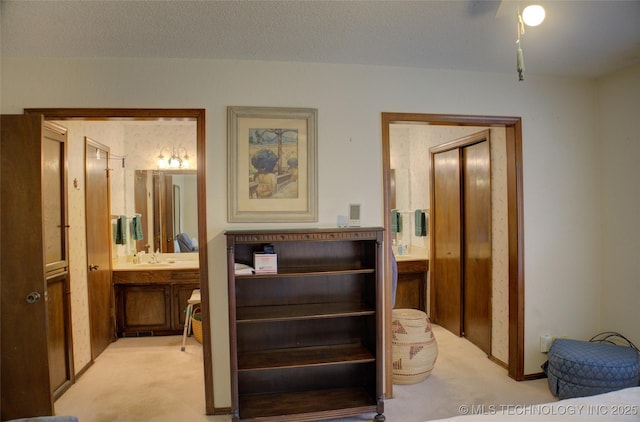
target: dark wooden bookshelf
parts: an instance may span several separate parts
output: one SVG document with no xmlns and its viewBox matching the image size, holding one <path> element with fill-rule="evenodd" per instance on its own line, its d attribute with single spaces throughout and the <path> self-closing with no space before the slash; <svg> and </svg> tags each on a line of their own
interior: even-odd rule
<svg viewBox="0 0 640 422">
<path fill-rule="evenodd" d="M 310 421 L 375 413 L 375 422 L 384 422 L 383 386 L 382 311 L 382 278 L 380 267 L 382 260 L 382 228 L 338 228 L 331 229 L 249 230 L 231 230 L 226 232 L 228 264 L 232 406 L 232 421 Z M 234 275 L 234 263 L 253 265 L 253 254 L 261 252 L 265 245 L 273 245 L 278 259 L 278 274 Z"/>
</svg>

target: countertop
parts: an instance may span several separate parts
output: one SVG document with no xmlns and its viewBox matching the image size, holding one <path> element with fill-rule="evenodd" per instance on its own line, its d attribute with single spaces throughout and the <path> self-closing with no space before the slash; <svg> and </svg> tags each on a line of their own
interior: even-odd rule
<svg viewBox="0 0 640 422">
<path fill-rule="evenodd" d="M 199 264 L 198 253 L 168 253 L 166 254 L 158 254 L 158 263 L 153 263 L 149 262 L 150 256 L 146 254 L 142 256 L 143 263 L 139 263 L 135 264 L 131 262 L 127 262 L 127 257 L 119 257 L 113 261 L 112 270 L 115 271 L 135 271 L 166 270 L 199 269 Z"/>
</svg>

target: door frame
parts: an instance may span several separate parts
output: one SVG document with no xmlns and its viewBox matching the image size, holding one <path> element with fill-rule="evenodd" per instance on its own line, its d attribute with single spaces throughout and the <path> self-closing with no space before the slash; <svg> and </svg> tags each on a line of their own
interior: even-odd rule
<svg viewBox="0 0 640 422">
<path fill-rule="evenodd" d="M 142 120 L 175 119 L 192 119 L 196 121 L 197 190 L 198 212 L 198 239 L 207 240 L 206 212 L 206 114 L 205 109 L 158 109 L 142 108 L 138 109 L 130 108 L 30 108 L 23 111 L 27 114 L 42 114 L 46 120 L 61 120 L 70 119 L 93 120 L 105 120 L 123 118 Z M 199 245 L 199 255 L 201 303 L 203 330 L 203 348 L 205 401 L 206 415 L 217 414 L 214 404 L 213 373 L 212 351 L 210 333 L 210 310 L 207 241 L 201 241 Z"/>
<path fill-rule="evenodd" d="M 412 123 L 447 126 L 496 126 L 505 128 L 506 136 L 506 148 L 507 200 L 508 216 L 507 220 L 509 268 L 508 275 L 509 317 L 508 328 L 508 376 L 518 381 L 537 378 L 537 376 L 525 376 L 524 371 L 524 228 L 522 150 L 522 130 L 520 117 L 498 116 L 407 113 L 382 112 L 381 115 L 384 217 L 385 237 L 391 239 L 390 202 L 390 125 L 394 123 Z M 392 288 L 391 283 L 385 283 L 385 361 L 386 397 L 392 397 L 392 393 L 391 314 L 391 302 Z M 391 242 L 385 242 L 384 252 L 385 272 L 385 279 L 391 280 Z"/>
</svg>

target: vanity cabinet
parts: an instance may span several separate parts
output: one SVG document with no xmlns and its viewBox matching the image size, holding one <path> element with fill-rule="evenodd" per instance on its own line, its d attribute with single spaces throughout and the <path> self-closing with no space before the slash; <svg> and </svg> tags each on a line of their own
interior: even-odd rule
<svg viewBox="0 0 640 422">
<path fill-rule="evenodd" d="M 400 309 L 404 308 L 421 310 L 426 312 L 426 290 L 428 265 L 429 261 L 424 258 L 419 260 L 397 260 L 398 274 L 398 278 L 396 294 L 395 309 Z"/>
<path fill-rule="evenodd" d="M 116 324 L 119 337 L 153 335 L 177 335 L 182 334 L 185 318 L 185 308 L 193 290 L 199 288 L 199 270 L 186 270 L 122 271 L 113 271 L 113 280 L 116 303 Z"/>
<path fill-rule="evenodd" d="M 340 228 L 342 229 L 234 230 L 226 232 L 227 243 L 232 403 L 232 421 L 310 421 L 376 413 L 375 421 L 385 421 L 383 413 L 382 280 L 381 270 L 382 228 Z M 253 266 L 254 254 L 263 251 L 265 245 L 272 245 L 277 255 L 277 274 L 235 275 L 234 263 Z"/>
</svg>

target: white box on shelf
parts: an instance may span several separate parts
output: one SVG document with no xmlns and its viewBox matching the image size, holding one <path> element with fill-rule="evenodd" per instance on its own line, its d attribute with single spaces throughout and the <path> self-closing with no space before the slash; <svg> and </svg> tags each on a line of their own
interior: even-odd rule
<svg viewBox="0 0 640 422">
<path fill-rule="evenodd" d="M 277 273 L 277 254 L 254 253 L 254 268 L 255 274 L 273 274 Z"/>
</svg>

